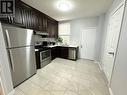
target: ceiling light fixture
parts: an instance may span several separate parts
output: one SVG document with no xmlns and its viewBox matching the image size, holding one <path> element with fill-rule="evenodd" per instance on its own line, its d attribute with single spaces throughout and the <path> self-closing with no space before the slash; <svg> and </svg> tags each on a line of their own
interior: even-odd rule
<svg viewBox="0 0 127 95">
<path fill-rule="evenodd" d="M 57 8 L 62 11 L 69 11 L 71 8 L 71 3 L 67 0 L 60 0 L 57 5 Z"/>
</svg>

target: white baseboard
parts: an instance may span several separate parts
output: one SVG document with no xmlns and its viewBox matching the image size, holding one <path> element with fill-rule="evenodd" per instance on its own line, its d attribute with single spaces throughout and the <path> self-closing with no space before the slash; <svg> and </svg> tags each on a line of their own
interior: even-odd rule
<svg viewBox="0 0 127 95">
<path fill-rule="evenodd" d="M 107 85 L 107 86 L 109 90 L 110 95 L 114 95 L 111 88 L 109 87 L 108 80 L 106 76 L 106 73 L 104 71 L 100 62 L 94 61 L 94 63 L 98 64 L 98 65 L 100 69 L 103 73 L 105 77 Z"/>
<path fill-rule="evenodd" d="M 101 64 L 101 62 L 95 61 L 93 62 L 97 64 L 98 64 L 99 67 L 102 72 L 103 70 Z"/>
<path fill-rule="evenodd" d="M 114 95 L 111 88 L 109 86 L 109 89 L 110 95 Z"/>
<path fill-rule="evenodd" d="M 101 65 L 101 63 L 98 63 L 100 70 L 103 71 L 103 69 Z"/>
<path fill-rule="evenodd" d="M 110 95 L 114 95 L 112 89 L 110 88 L 109 81 L 106 75 L 106 73 L 102 67 L 102 70 L 104 74 L 107 84 L 107 85 Z"/>
<path fill-rule="evenodd" d="M 9 93 L 7 94 L 9 95 L 14 95 L 15 90 L 13 90 Z"/>
</svg>

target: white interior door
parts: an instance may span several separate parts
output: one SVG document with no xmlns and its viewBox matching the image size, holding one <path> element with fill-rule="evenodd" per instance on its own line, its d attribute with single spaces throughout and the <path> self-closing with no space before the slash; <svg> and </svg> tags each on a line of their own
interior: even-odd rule
<svg viewBox="0 0 127 95">
<path fill-rule="evenodd" d="M 81 51 L 80 53 L 81 55 L 80 54 L 81 58 L 85 59 L 94 60 L 95 58 L 95 52 L 96 38 L 96 28 L 90 28 L 82 30 L 81 31 Z"/>
<path fill-rule="evenodd" d="M 121 6 L 115 13 L 111 15 L 109 22 L 107 34 L 105 49 L 104 54 L 104 63 L 103 65 L 104 71 L 110 83 L 110 81 L 111 77 L 114 64 L 115 55 L 116 55 L 117 46 L 119 38 L 121 26 L 123 14 L 124 6 Z"/>
</svg>

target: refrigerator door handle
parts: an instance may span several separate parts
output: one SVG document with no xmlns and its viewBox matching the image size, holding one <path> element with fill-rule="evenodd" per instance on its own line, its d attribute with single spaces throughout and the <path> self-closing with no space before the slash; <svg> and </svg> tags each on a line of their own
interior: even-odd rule
<svg viewBox="0 0 127 95">
<path fill-rule="evenodd" d="M 5 31 L 6 34 L 5 34 L 7 42 L 6 40 L 7 44 L 8 48 L 10 45 L 10 38 L 7 28 Z"/>
<path fill-rule="evenodd" d="M 14 73 L 15 69 L 12 58 L 12 54 L 10 50 L 8 50 L 9 59 L 12 71 L 13 71 Z"/>
</svg>

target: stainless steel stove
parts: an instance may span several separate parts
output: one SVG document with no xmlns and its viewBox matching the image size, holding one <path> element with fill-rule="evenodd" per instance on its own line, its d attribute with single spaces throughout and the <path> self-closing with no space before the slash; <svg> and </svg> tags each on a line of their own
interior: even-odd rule
<svg viewBox="0 0 127 95">
<path fill-rule="evenodd" d="M 42 42 L 42 44 L 37 45 L 37 43 L 35 47 L 36 57 L 37 69 L 39 69 L 47 65 L 51 62 L 51 50 L 50 49 L 46 47 L 46 45 L 47 47 L 46 42 Z"/>
</svg>

